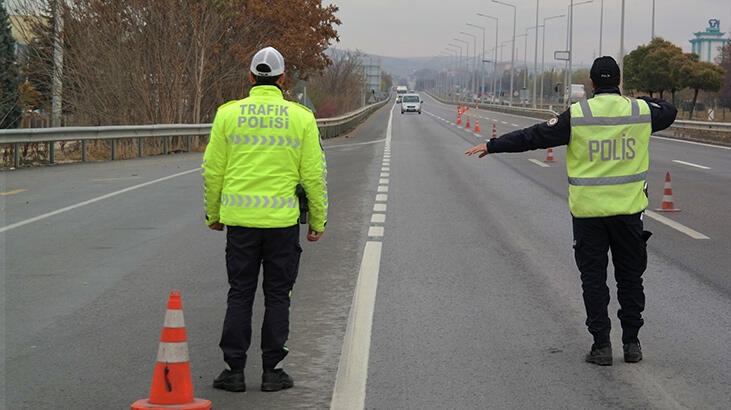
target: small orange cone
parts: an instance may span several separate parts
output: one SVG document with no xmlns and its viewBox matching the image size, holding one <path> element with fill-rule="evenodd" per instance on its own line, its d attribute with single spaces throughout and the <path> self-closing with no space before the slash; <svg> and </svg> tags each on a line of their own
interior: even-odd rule
<svg viewBox="0 0 731 410">
<path fill-rule="evenodd" d="M 470 119 L 468 115 L 467 118 L 465 128 L 467 129 L 471 128 L 470 125 Z"/>
<path fill-rule="evenodd" d="M 492 135 L 491 139 L 493 139 L 497 138 L 496 129 L 496 124 L 494 123 L 493 122 Z"/>
<path fill-rule="evenodd" d="M 667 212 L 677 212 L 681 209 L 675 209 L 672 194 L 671 181 L 669 172 L 666 172 L 664 191 L 662 201 L 661 208 L 657 208 L 656 211 Z"/>
<path fill-rule="evenodd" d="M 480 132 L 479 119 L 476 119 L 475 124 L 475 126 L 474 131 L 476 132 Z"/>
<path fill-rule="evenodd" d="M 208 410 L 212 408 L 211 401 L 194 397 L 185 329 L 180 291 L 174 289 L 170 294 L 158 351 L 149 398 L 139 400 L 131 405 L 131 410 L 153 409 Z"/>
<path fill-rule="evenodd" d="M 553 152 L 552 148 L 548 148 L 547 152 L 547 156 L 545 162 L 554 162 Z"/>
<path fill-rule="evenodd" d="M 460 125 L 461 123 L 461 114 L 458 113 L 457 118 L 457 125 Z"/>
</svg>

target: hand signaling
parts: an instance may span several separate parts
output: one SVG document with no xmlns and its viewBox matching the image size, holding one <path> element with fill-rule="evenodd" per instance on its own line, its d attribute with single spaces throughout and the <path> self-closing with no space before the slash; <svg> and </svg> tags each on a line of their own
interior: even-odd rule
<svg viewBox="0 0 731 410">
<path fill-rule="evenodd" d="M 465 152 L 466 155 L 471 156 L 475 154 L 479 153 L 479 158 L 481 158 L 489 154 L 488 150 L 487 149 L 486 143 L 483 143 L 478 145 L 471 148 Z"/>
</svg>

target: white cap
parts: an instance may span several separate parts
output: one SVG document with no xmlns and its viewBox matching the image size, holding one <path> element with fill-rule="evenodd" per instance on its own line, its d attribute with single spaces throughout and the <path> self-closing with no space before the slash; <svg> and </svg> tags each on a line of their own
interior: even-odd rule
<svg viewBox="0 0 731 410">
<path fill-rule="evenodd" d="M 282 55 L 273 47 L 266 47 L 257 52 L 254 56 L 251 63 L 250 70 L 254 75 L 264 77 L 271 77 L 278 76 L 284 73 L 284 60 Z"/>
</svg>

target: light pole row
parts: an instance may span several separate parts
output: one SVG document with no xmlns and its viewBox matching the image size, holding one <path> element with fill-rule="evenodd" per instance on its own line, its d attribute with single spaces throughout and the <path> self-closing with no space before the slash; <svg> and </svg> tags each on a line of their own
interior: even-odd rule
<svg viewBox="0 0 731 410">
<path fill-rule="evenodd" d="M 527 57 L 527 39 L 528 30 L 536 28 L 533 71 L 538 76 L 538 29 L 542 28 L 541 75 L 541 105 L 543 105 L 544 90 L 545 46 L 545 29 L 547 21 L 566 16 L 565 14 L 547 17 L 543 18 L 543 24 L 539 24 L 540 0 L 536 0 L 535 25 L 526 29 L 526 34 L 516 35 L 517 19 L 517 5 L 501 0 L 492 0 L 492 2 L 513 8 L 513 32 L 511 40 L 510 85 L 508 104 L 511 105 L 515 91 L 515 78 L 516 38 L 526 36 L 526 45 L 524 61 L 528 72 Z M 482 57 L 478 63 L 477 37 L 472 33 L 462 31 L 458 33 L 472 37 L 474 62 L 469 82 L 472 82 L 470 90 L 474 95 L 478 86 L 483 94 L 485 90 L 484 63 L 491 61 L 486 58 L 486 27 L 468 22 L 465 25 L 482 30 Z M 575 6 L 592 3 L 593 0 L 576 1 L 570 0 L 567 10 L 567 24 L 566 43 L 567 50 L 564 99 L 567 105 L 570 99 L 573 63 L 573 14 Z M 492 87 L 493 93 L 497 93 L 496 75 L 497 77 L 499 18 L 481 13 L 475 13 L 479 16 L 495 20 L 495 42 L 493 60 L 493 82 Z M 624 45 L 624 17 L 625 1 L 622 0 L 622 17 L 620 33 L 620 53 L 619 57 L 620 69 L 623 69 Z M 601 0 L 601 5 L 599 31 L 599 54 L 602 54 L 604 0 Z M 467 70 L 470 70 L 469 42 L 460 38 L 454 38 L 454 40 L 464 43 L 466 51 L 466 60 Z M 533 88 L 532 106 L 535 108 L 538 100 L 537 81 L 533 81 Z M 652 0 L 652 29 L 651 38 L 655 39 L 655 0 Z M 480 64 L 480 79 L 479 84 L 475 77 L 478 64 Z M 450 44 L 459 48 L 461 57 L 462 47 Z M 527 86 L 527 77 L 523 86 Z"/>
</svg>

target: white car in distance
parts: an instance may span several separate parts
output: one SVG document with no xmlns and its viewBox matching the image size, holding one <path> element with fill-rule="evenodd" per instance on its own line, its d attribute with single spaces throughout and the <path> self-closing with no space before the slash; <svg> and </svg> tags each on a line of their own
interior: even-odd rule
<svg viewBox="0 0 731 410">
<path fill-rule="evenodd" d="M 401 105 L 401 114 L 404 114 L 406 112 L 415 112 L 421 115 L 421 106 L 422 102 L 421 98 L 419 94 L 404 94 L 402 98 Z"/>
</svg>

